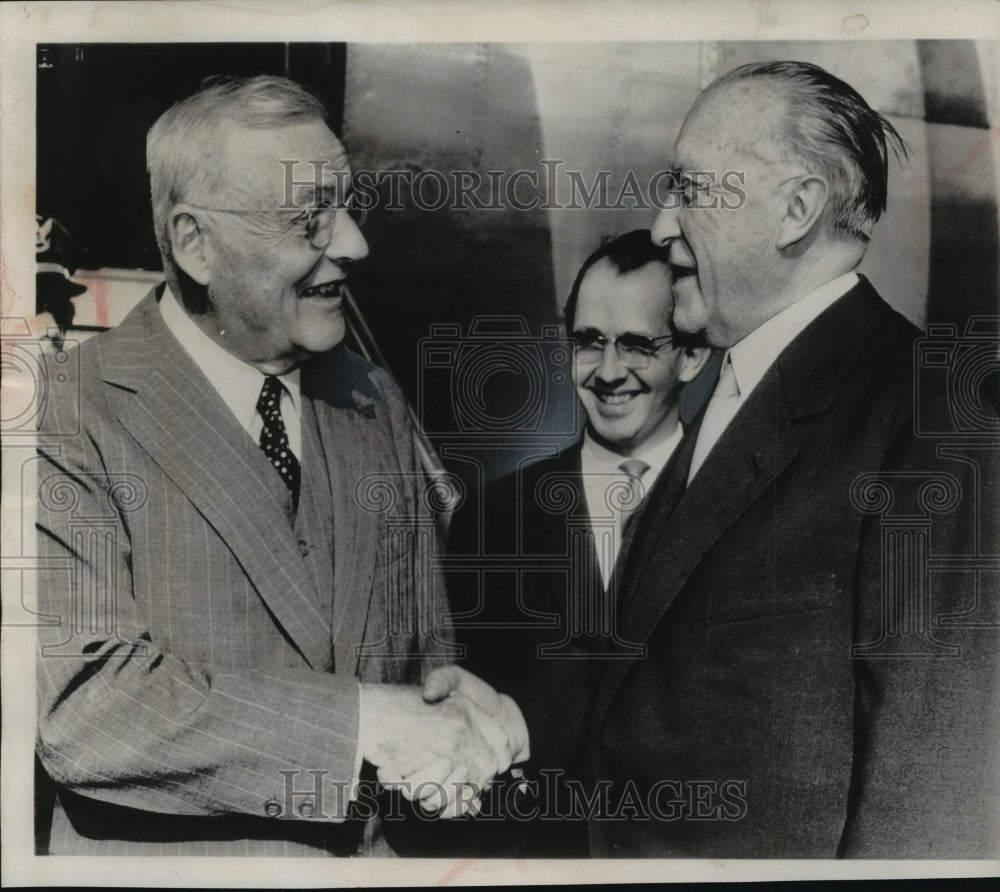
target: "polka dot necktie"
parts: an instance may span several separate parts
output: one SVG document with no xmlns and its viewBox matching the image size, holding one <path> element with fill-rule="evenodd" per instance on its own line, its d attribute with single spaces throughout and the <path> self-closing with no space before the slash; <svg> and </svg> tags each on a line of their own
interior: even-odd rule
<svg viewBox="0 0 1000 892">
<path fill-rule="evenodd" d="M 297 505 L 301 476 L 300 463 L 290 448 L 286 429 L 280 412 L 281 400 L 284 387 L 276 376 L 266 376 L 262 388 L 257 404 L 257 409 L 263 420 L 263 427 L 260 435 L 259 446 L 287 487 L 292 497 L 293 511 Z"/>
</svg>

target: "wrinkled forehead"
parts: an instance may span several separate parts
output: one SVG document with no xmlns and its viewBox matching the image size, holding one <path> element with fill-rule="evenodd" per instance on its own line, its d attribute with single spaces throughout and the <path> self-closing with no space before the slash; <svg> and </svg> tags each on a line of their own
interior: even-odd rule
<svg viewBox="0 0 1000 892">
<path fill-rule="evenodd" d="M 350 190 L 351 169 L 345 150 L 333 132 L 320 119 L 308 119 L 278 127 L 262 129 L 233 124 L 227 127 L 223 138 L 224 150 L 224 190 L 229 195 L 256 203 L 262 209 L 293 206 L 305 207 L 321 201 L 342 202 Z"/>
</svg>

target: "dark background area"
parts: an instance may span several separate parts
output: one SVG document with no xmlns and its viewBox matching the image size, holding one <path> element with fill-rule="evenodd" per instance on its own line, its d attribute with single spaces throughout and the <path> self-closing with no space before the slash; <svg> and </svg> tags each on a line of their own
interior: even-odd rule
<svg viewBox="0 0 1000 892">
<path fill-rule="evenodd" d="M 112 267 L 157 270 L 163 269 L 153 233 L 145 158 L 145 134 L 158 116 L 177 100 L 193 92 L 205 77 L 218 74 L 241 76 L 260 74 L 285 75 L 305 85 L 322 98 L 330 112 L 328 123 L 339 134 L 342 125 L 346 50 L 345 44 L 239 44 L 207 43 L 203 44 L 55 44 L 38 45 L 37 114 L 37 213 L 58 218 L 76 238 L 82 252 L 79 264 L 84 268 Z"/>
</svg>

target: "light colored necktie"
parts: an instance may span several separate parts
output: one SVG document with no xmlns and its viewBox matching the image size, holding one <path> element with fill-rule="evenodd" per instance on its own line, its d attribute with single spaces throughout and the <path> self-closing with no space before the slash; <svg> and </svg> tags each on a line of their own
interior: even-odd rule
<svg viewBox="0 0 1000 892">
<path fill-rule="evenodd" d="M 626 520 L 633 515 L 641 503 L 644 496 L 644 490 L 640 480 L 650 468 L 649 464 L 637 458 L 630 458 L 620 464 L 619 469 L 627 476 L 628 490 L 626 497 L 622 501 L 621 508 L 622 520 Z"/>
<path fill-rule="evenodd" d="M 619 563 L 631 540 L 634 524 L 644 499 L 645 494 L 641 479 L 651 466 L 639 459 L 631 458 L 619 464 L 618 468 L 626 475 L 627 489 L 618 502 L 618 518 L 616 530 L 614 559 L 606 569 L 602 564 L 602 572 L 606 586 L 610 585 Z"/>
<path fill-rule="evenodd" d="M 690 483 L 738 409 L 740 392 L 730 357 L 727 355 L 723 364 L 718 383 L 706 408 L 693 453 L 687 482 Z"/>
</svg>

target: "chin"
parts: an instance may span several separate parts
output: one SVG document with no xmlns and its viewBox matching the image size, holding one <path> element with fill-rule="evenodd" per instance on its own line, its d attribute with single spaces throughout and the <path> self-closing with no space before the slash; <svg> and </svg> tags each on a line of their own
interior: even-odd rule
<svg viewBox="0 0 1000 892">
<path fill-rule="evenodd" d="M 685 334 L 693 335 L 705 329 L 708 321 L 708 313 L 699 295 L 698 299 L 687 298 L 682 300 L 679 296 L 676 297 L 672 316 L 672 323 L 679 331 Z"/>
<path fill-rule="evenodd" d="M 299 347 L 310 354 L 316 354 L 328 352 L 343 342 L 345 335 L 345 325 L 341 318 L 336 324 L 315 325 L 303 332 L 298 341 Z"/>
<path fill-rule="evenodd" d="M 675 307 L 672 319 L 673 324 L 678 331 L 684 334 L 693 335 L 704 329 L 704 324 L 698 324 L 702 321 L 698 319 L 697 314 L 689 312 L 677 305 Z"/>
<path fill-rule="evenodd" d="M 601 427 L 594 426 L 593 431 L 599 440 L 603 442 L 606 446 L 614 451 L 620 451 L 630 447 L 634 440 L 637 432 L 632 429 Z"/>
</svg>

